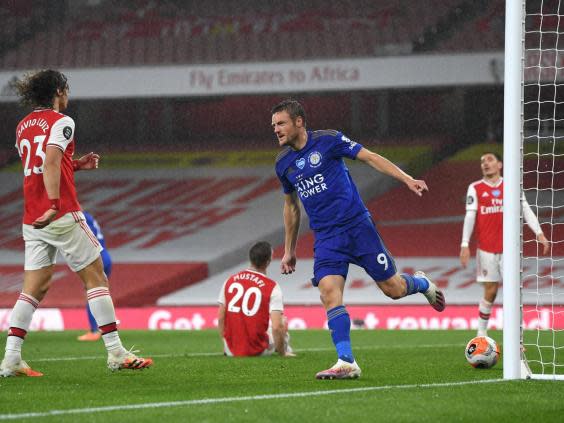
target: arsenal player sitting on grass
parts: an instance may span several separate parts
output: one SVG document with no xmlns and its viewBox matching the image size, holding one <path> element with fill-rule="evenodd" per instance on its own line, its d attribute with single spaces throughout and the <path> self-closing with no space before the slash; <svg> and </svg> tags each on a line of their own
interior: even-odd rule
<svg viewBox="0 0 564 423">
<path fill-rule="evenodd" d="M 40 372 L 31 369 L 22 358 L 21 349 L 35 311 L 48 291 L 54 268 L 57 250 L 64 256 L 70 268 L 78 274 L 85 287 L 89 305 L 98 324 L 108 354 L 107 365 L 112 370 L 145 368 L 152 365 L 152 360 L 139 357 L 124 348 L 118 334 L 115 313 L 100 255 L 101 246 L 86 224 L 75 190 L 74 172 L 80 170 L 95 170 L 98 166 L 99 155 L 91 152 L 77 160 L 72 159 L 75 147 L 75 125 L 73 119 L 61 113 L 67 108 L 69 88 L 66 77 L 56 70 L 44 70 L 29 75 L 15 84 L 24 105 L 33 106 L 34 110 L 22 119 L 16 129 L 16 147 L 23 164 L 24 210 L 22 230 L 25 243 L 25 256 L 23 289 L 11 313 L 4 359 L 0 365 L 0 376 L 43 376 Z"/>
<path fill-rule="evenodd" d="M 224 353 L 228 356 L 245 356 L 270 355 L 275 352 L 282 356 L 290 357 L 294 355 L 290 346 L 286 320 L 283 314 L 283 301 L 281 289 L 277 283 L 265 275 L 272 259 L 272 249 L 270 244 L 266 242 L 257 242 L 249 251 L 250 267 L 237 273 L 226 280 L 219 294 L 218 328 L 224 343 Z M 272 326 L 269 329 L 269 320 Z"/>
</svg>

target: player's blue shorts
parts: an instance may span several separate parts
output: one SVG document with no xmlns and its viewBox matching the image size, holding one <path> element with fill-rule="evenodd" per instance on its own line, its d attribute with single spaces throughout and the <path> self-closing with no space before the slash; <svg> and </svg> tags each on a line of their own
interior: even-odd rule
<svg viewBox="0 0 564 423">
<path fill-rule="evenodd" d="M 363 268 L 374 281 L 379 282 L 385 281 L 397 273 L 396 267 L 393 258 L 386 248 L 371 218 L 368 218 L 349 230 L 329 238 L 314 241 L 314 277 L 311 282 L 316 287 L 322 278 L 328 275 L 341 275 L 346 279 L 350 262 Z"/>
</svg>

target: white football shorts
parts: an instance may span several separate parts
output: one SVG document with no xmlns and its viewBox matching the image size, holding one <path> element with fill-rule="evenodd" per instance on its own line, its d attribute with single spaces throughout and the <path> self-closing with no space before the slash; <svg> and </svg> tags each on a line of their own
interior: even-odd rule
<svg viewBox="0 0 564 423">
<path fill-rule="evenodd" d="M 477 249 L 476 255 L 477 271 L 477 282 L 502 282 L 502 276 L 503 254 L 491 253 Z"/>
<path fill-rule="evenodd" d="M 23 238 L 25 242 L 25 259 L 24 270 L 36 270 L 56 264 L 57 251 L 61 252 L 71 270 L 78 272 L 96 260 L 100 255 L 102 248 L 96 237 L 89 228 L 81 211 L 68 213 L 51 223 L 43 229 L 35 229 L 32 225 L 22 224 Z"/>
</svg>

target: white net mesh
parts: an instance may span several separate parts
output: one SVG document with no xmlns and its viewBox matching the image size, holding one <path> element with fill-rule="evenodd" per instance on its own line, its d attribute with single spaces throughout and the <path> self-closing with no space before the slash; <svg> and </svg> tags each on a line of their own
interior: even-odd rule
<svg viewBox="0 0 564 423">
<path fill-rule="evenodd" d="M 529 323 L 523 327 L 524 354 L 532 373 L 538 375 L 564 375 L 564 7 L 559 0 L 525 0 L 523 98 L 523 189 L 532 209 L 537 215 L 544 233 L 551 242 L 549 252 L 543 255 L 543 247 L 528 229 L 523 230 L 522 278 L 523 310 L 524 321 Z"/>
</svg>

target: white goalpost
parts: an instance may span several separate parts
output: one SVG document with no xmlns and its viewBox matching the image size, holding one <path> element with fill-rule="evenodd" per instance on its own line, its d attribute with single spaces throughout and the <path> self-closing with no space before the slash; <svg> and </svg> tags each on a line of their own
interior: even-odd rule
<svg viewBox="0 0 564 423">
<path fill-rule="evenodd" d="M 564 380 L 564 321 L 564 196 L 564 9 L 559 0 L 506 0 L 504 92 L 504 220 L 503 236 L 504 248 L 503 281 L 503 379 L 531 378 L 536 379 Z M 544 255 L 540 244 L 523 230 L 521 196 L 526 195 L 533 210 L 538 216 L 545 234 L 551 242 L 548 254 Z"/>
</svg>

